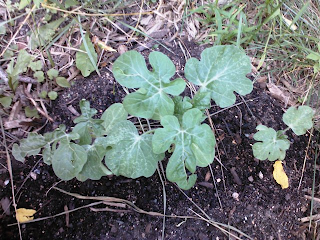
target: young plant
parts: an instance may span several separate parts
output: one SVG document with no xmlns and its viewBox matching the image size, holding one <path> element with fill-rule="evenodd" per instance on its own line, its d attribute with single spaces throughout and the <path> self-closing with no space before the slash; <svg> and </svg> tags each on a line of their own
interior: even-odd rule
<svg viewBox="0 0 320 240">
<path fill-rule="evenodd" d="M 89 102 L 82 100 L 80 104 L 82 115 L 73 121 L 77 124 L 70 133 L 65 133 L 65 127 L 61 126 L 53 132 L 42 135 L 34 133 L 29 134 L 28 138 L 13 146 L 13 154 L 16 159 L 23 162 L 27 156 L 36 155 L 42 150 L 42 155 L 45 163 L 52 164 L 53 169 L 57 176 L 64 180 L 69 180 L 75 177 L 82 181 L 89 179 L 97 180 L 106 175 L 113 174 L 132 178 L 143 177 L 149 177 L 154 174 L 159 162 L 164 158 L 165 152 L 172 153 L 166 168 L 166 174 L 169 181 L 176 182 L 182 189 L 189 189 L 195 184 L 197 167 L 205 167 L 213 162 L 215 151 L 215 137 L 210 127 L 203 122 L 206 118 L 203 111 L 210 107 L 211 98 L 221 107 L 227 107 L 235 103 L 236 98 L 234 92 L 244 95 L 250 93 L 253 87 L 252 83 L 246 76 L 251 70 L 250 60 L 241 50 L 234 46 L 216 46 L 203 50 L 200 61 L 194 58 L 188 60 L 184 69 L 186 79 L 200 88 L 193 98 L 178 96 L 184 91 L 186 84 L 182 78 L 171 80 L 175 73 L 175 66 L 167 56 L 159 52 L 151 52 L 148 59 L 153 70 L 149 70 L 142 55 L 135 51 L 129 51 L 120 56 L 115 62 L 112 69 L 115 79 L 124 87 L 135 89 L 124 98 L 123 104 L 119 103 L 113 104 L 105 111 L 100 119 L 92 119 L 97 110 L 90 108 Z M 128 113 L 136 117 L 159 120 L 162 128 L 149 129 L 146 133 L 143 128 L 138 130 L 132 122 L 127 120 Z"/>
<path fill-rule="evenodd" d="M 276 131 L 272 128 L 269 128 L 263 125 L 259 125 L 255 128 L 259 131 L 254 135 L 254 139 L 259 142 L 253 144 L 252 148 L 254 157 L 255 157 L 261 160 L 265 160 L 267 159 L 271 161 L 280 160 L 284 160 L 286 155 L 286 150 L 288 150 L 290 146 L 290 142 L 287 135 L 285 135 L 285 132 L 290 129 L 297 135 L 301 135 L 305 134 L 308 129 L 312 128 L 313 124 L 314 111 L 310 107 L 306 106 L 301 106 L 298 108 L 294 107 L 290 107 L 287 111 L 283 116 L 283 122 L 289 127 L 284 130 Z"/>
</svg>

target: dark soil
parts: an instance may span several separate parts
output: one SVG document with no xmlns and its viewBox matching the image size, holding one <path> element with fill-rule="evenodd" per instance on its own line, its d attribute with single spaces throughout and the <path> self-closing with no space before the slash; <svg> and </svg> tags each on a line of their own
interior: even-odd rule
<svg viewBox="0 0 320 240">
<path fill-rule="evenodd" d="M 215 190 L 212 177 L 206 181 L 205 176 L 211 173 L 209 168 L 197 169 L 198 179 L 196 184 L 190 191 L 183 191 L 191 199 L 189 200 L 173 183 L 165 182 L 167 214 L 195 216 L 194 211 L 203 215 L 191 201 L 195 203 L 214 221 L 233 226 L 255 239 L 304 239 L 304 228 L 299 219 L 310 215 L 310 201 L 303 195 L 310 195 L 313 180 L 314 144 L 312 139 L 309 150 L 303 180 L 298 190 L 299 181 L 309 139 L 308 135 L 298 137 L 289 132 L 289 138 L 292 144 L 286 158 L 284 168 L 290 180 L 290 188 L 282 190 L 272 177 L 272 162 L 255 160 L 252 154 L 252 134 L 256 132 L 255 127 L 260 123 L 276 129 L 285 129 L 282 119 L 284 106 L 270 96 L 256 83 L 251 94 L 237 100 L 238 105 L 220 112 L 220 108 L 213 106 L 210 110 L 215 129 L 217 141 L 217 155 L 224 167 L 217 160 L 211 165 L 218 190 Z M 23 239 L 161 239 L 163 218 L 132 212 L 91 211 L 89 207 L 70 213 L 68 224 L 65 215 L 38 222 L 21 225 Z M 86 205 L 93 201 L 81 200 L 64 194 L 51 188 L 60 181 L 54 174 L 51 167 L 34 158 L 29 158 L 25 164 L 19 164 L 13 169 L 16 192 L 31 170 L 36 174 L 36 179 L 29 178 L 17 194 L 18 207 L 37 209 L 36 218 L 50 216 Z M 105 177 L 98 181 L 89 181 L 81 182 L 74 180 L 58 183 L 58 187 L 67 191 L 89 196 L 103 196 L 116 197 L 128 200 L 144 210 L 162 213 L 164 204 L 163 189 L 159 176 L 156 172 L 151 178 L 127 179 L 123 177 Z M 46 132 L 63 123 L 72 128 L 75 115 L 67 108 L 72 106 L 79 112 L 79 101 L 84 98 L 90 101 L 92 106 L 98 110 L 98 117 L 110 104 L 122 101 L 125 94 L 122 88 L 113 79 L 111 72 L 105 69 L 100 77 L 94 74 L 89 78 L 77 80 L 71 88 L 62 93 L 52 107 L 50 114 L 57 121 L 52 125 L 46 127 Z M 202 220 L 171 218 L 167 217 L 165 224 L 165 239 L 234 239 Z M 1 215 L 0 239 L 18 239 L 18 226 L 6 226 L 15 222 L 13 215 Z M 175 55 L 162 48 L 157 49 L 169 55 L 177 67 L 177 75 L 183 76 L 183 68 L 185 61 L 183 52 L 173 44 L 170 48 Z M 1 182 L 0 199 L 7 197 L 11 199 L 10 185 L 3 184 L 8 179 L 8 174 L 1 174 Z M 190 43 L 184 43 L 191 55 L 198 58 L 203 48 Z M 316 173 L 316 191 L 319 191 L 319 172 Z M 148 56 L 148 49 L 142 52 Z M 236 192 L 239 198 L 233 198 Z M 105 208 L 103 204 L 96 208 Z M 230 231 L 240 237 L 235 231 Z"/>
</svg>

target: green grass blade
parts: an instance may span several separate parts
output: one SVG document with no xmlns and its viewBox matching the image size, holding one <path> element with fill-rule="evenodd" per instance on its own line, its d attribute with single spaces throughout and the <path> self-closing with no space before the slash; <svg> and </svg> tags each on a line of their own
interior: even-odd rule
<svg viewBox="0 0 320 240">
<path fill-rule="evenodd" d="M 271 28 L 269 33 L 268 38 L 265 45 L 264 51 L 257 67 L 257 70 L 259 70 L 263 64 L 266 56 L 267 50 L 267 49 L 271 35 L 272 28 Z"/>
<path fill-rule="evenodd" d="M 289 26 L 290 30 L 291 28 L 291 26 L 295 24 L 301 17 L 305 12 L 309 6 L 310 5 L 310 1 L 308 1 L 301 9 L 292 21 L 290 25 Z"/>
<path fill-rule="evenodd" d="M 241 34 L 242 30 L 242 22 L 243 14 L 241 11 L 240 16 L 239 23 L 238 27 L 237 40 L 236 46 L 239 48 L 240 48 Z"/>
<path fill-rule="evenodd" d="M 156 42 L 170 52 L 174 54 L 174 52 L 168 48 L 163 44 L 159 41 L 151 37 L 147 34 L 134 27 L 131 26 L 119 20 L 118 22 L 119 22 L 123 25 L 131 29 L 132 30 L 137 32 L 143 35 L 144 36 L 149 38 Z"/>
<path fill-rule="evenodd" d="M 72 25 L 74 24 L 75 20 L 73 19 L 68 25 L 64 27 L 60 33 L 51 41 L 45 49 L 46 50 L 47 50 L 58 40 L 59 40 L 62 35 L 69 30 Z"/>
</svg>

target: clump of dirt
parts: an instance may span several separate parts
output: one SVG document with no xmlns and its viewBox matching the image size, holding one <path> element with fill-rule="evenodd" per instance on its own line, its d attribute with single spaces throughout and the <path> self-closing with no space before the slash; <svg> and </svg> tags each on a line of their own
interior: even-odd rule
<svg viewBox="0 0 320 240">
<path fill-rule="evenodd" d="M 34 158 L 29 158 L 23 167 L 14 169 L 14 182 L 18 190 L 31 170 L 37 177 L 28 179 L 17 194 L 18 207 L 37 209 L 36 218 L 52 216 L 67 210 L 72 210 L 93 202 L 66 195 L 51 188 L 56 184 L 61 189 L 86 196 L 105 196 L 122 198 L 130 201 L 143 210 L 162 213 L 165 200 L 167 215 L 190 215 L 195 216 L 194 211 L 204 216 L 190 200 L 196 204 L 214 221 L 235 227 L 255 239 L 301 239 L 303 228 L 298 219 L 309 215 L 309 202 L 304 195 L 310 194 L 313 174 L 314 143 L 311 139 L 303 180 L 298 188 L 309 138 L 308 134 L 298 137 L 289 132 L 291 146 L 284 163 L 285 170 L 290 180 L 290 188 L 282 189 L 272 178 L 272 162 L 256 160 L 252 154 L 252 134 L 256 132 L 255 127 L 260 123 L 278 130 L 285 128 L 281 118 L 284 112 L 282 104 L 272 98 L 262 89 L 255 85 L 253 92 L 245 97 L 238 96 L 235 106 L 223 110 L 214 105 L 209 111 L 214 125 L 217 142 L 217 158 L 210 168 L 197 169 L 198 181 L 191 190 L 181 192 L 173 183 L 165 182 L 166 197 L 163 196 L 163 187 L 158 173 L 149 178 L 127 179 L 123 177 L 105 177 L 98 181 L 79 182 L 75 180 L 60 183 L 50 167 Z M 151 216 L 137 213 L 133 210 L 113 212 L 109 211 L 101 204 L 98 212 L 85 208 L 70 213 L 67 219 L 64 215 L 29 224 L 22 224 L 22 239 L 158 239 L 162 236 L 162 217 Z M 94 74 L 88 78 L 77 80 L 71 88 L 62 93 L 52 107 L 50 115 L 55 117 L 55 124 L 47 127 L 46 132 L 62 123 L 72 128 L 75 116 L 70 109 L 79 110 L 79 100 L 84 99 L 91 101 L 91 106 L 98 110 L 98 117 L 110 104 L 122 101 L 125 94 L 121 86 L 115 82 L 109 70 L 104 70 L 101 77 Z M 167 217 L 165 227 L 165 239 L 230 239 L 229 237 L 205 221 Z M 12 215 L 1 217 L 0 239 L 18 239 L 17 226 L 6 226 L 15 221 Z M 171 45 L 173 54 L 162 48 L 157 49 L 167 54 L 177 67 L 177 75 L 182 76 L 185 63 L 185 53 L 176 45 Z M 204 47 L 185 42 L 184 45 L 191 56 L 199 58 Z M 1 180 L 0 198 L 11 197 L 10 186 L 3 183 L 9 177 L 3 173 Z M 211 168 L 215 180 L 204 176 L 210 176 Z M 236 231 L 230 230 L 231 234 L 241 237 Z M 315 179 L 319 183 L 319 173 Z M 148 49 L 142 53 L 148 55 Z"/>
</svg>

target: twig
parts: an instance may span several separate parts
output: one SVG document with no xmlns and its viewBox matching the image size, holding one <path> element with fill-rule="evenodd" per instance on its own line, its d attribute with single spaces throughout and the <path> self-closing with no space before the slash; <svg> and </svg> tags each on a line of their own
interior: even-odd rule
<svg viewBox="0 0 320 240">
<path fill-rule="evenodd" d="M 305 168 L 306 164 L 307 156 L 308 158 L 308 153 L 311 141 L 311 140 L 313 133 L 313 129 L 312 127 L 311 132 L 309 138 L 309 139 L 305 155 L 303 165 L 301 172 L 301 176 L 299 182 L 299 184 L 297 190 L 298 192 L 301 186 L 304 175 Z"/>
<path fill-rule="evenodd" d="M 13 181 L 12 167 L 11 163 L 11 159 L 9 154 L 7 145 L 6 144 L 6 137 L 4 131 L 3 125 L 2 116 L 0 116 L 1 132 L 2 132 L 3 140 L 4 143 L 7 160 L 7 166 L 10 177 L 11 186 L 12 194 L 13 204 L 15 211 L 16 214 L 17 212 L 17 206 L 15 198 L 15 193 Z M 17 221 L 19 232 L 20 239 L 22 240 L 21 228 L 20 225 L 19 221 Z"/>
<path fill-rule="evenodd" d="M 32 97 L 30 93 L 28 91 L 24 91 L 24 92 L 27 97 L 31 102 L 40 114 L 47 118 L 49 121 L 54 122 L 54 120 L 45 112 L 40 108 L 36 102 Z"/>
<path fill-rule="evenodd" d="M 35 9 L 36 5 L 33 5 L 32 9 L 30 11 L 24 20 L 20 25 L 19 27 L 8 43 L 7 45 L 4 49 L 0 55 L 0 59 L 9 47 L 12 42 L 15 38 L 17 34 L 18 34 L 22 27 L 26 22 L 29 18 L 34 9 Z"/>
</svg>

